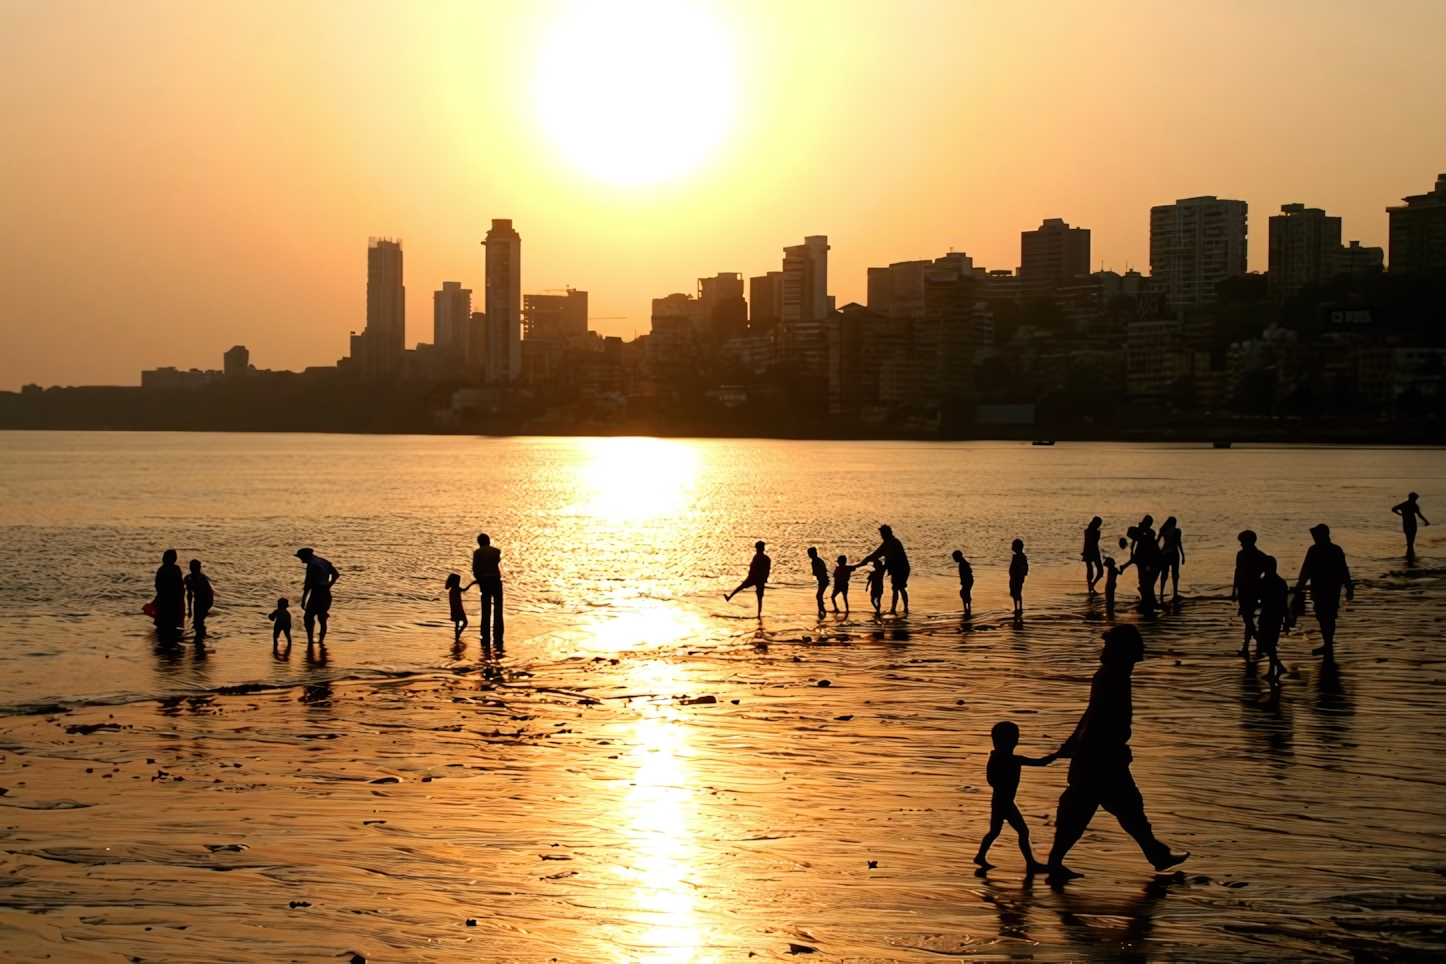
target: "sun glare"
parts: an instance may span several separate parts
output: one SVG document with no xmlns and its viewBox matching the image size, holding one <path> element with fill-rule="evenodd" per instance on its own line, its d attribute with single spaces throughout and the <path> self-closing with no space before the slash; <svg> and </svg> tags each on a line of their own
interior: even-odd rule
<svg viewBox="0 0 1446 964">
<path fill-rule="evenodd" d="M 732 123 L 737 82 L 734 53 L 724 27 L 706 11 L 679 0 L 597 0 L 585 4 L 554 30 L 544 45 L 537 66 L 537 104 L 541 125 L 569 161 L 596 178 L 616 184 L 641 185 L 670 179 L 693 169 L 717 147 Z"/>
</svg>

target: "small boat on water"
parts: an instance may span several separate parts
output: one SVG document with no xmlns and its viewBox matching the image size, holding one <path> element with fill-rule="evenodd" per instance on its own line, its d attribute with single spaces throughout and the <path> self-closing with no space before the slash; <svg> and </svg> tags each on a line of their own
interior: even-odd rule
<svg viewBox="0 0 1446 964">
<path fill-rule="evenodd" d="M 1054 440 L 1037 440 L 1032 442 L 1032 445 L 1037 446 L 1052 446 L 1056 444 Z"/>
<path fill-rule="evenodd" d="M 1227 440 L 1215 441 L 1212 443 L 1214 449 L 1227 449 L 1231 448 L 1232 442 Z"/>
</svg>

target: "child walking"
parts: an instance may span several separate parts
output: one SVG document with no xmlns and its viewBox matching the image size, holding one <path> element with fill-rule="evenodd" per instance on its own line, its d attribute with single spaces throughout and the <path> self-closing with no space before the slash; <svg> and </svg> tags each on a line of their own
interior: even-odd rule
<svg viewBox="0 0 1446 964">
<path fill-rule="evenodd" d="M 1014 615 L 1019 615 L 1023 613 L 1022 592 L 1024 582 L 1029 570 L 1028 561 L 1024 551 L 1024 542 L 1016 538 L 1012 543 L 1013 554 L 1009 567 L 1009 593 L 1014 602 Z"/>
<path fill-rule="evenodd" d="M 963 605 L 963 611 L 966 618 L 972 616 L 972 590 L 974 579 L 971 566 L 965 558 L 960 550 L 955 550 L 952 554 L 953 561 L 957 562 L 960 586 L 959 594 Z"/>
<path fill-rule="evenodd" d="M 282 597 L 277 600 L 276 609 L 267 618 L 273 622 L 273 650 L 277 650 L 279 638 L 284 634 L 287 641 L 287 649 L 291 648 L 292 640 L 291 633 L 292 621 L 289 609 L 289 598 Z"/>
<path fill-rule="evenodd" d="M 189 573 L 183 579 L 187 609 L 192 618 L 195 636 L 198 640 L 206 635 L 206 620 L 214 604 L 214 591 L 210 580 L 202 571 L 202 564 L 198 559 L 191 559 L 189 565 Z"/>
<path fill-rule="evenodd" d="M 1028 828 L 1015 800 L 1023 766 L 1045 766 L 1053 762 L 1058 755 L 1052 754 L 1036 759 L 1014 755 L 1020 735 L 1017 725 L 1009 721 L 1001 721 L 992 728 L 991 734 L 994 750 L 990 753 L 986 767 L 986 777 L 992 789 L 990 825 L 974 861 L 982 870 L 994 867 L 987 859 L 987 853 L 1001 832 L 1003 824 L 1007 821 L 1017 832 L 1021 851 L 1026 861 L 1026 873 L 1033 874 L 1044 871 L 1046 866 L 1035 859 L 1030 844 Z"/>
<path fill-rule="evenodd" d="M 817 584 L 816 601 L 818 612 L 820 619 L 825 618 L 824 594 L 829 588 L 830 578 L 826 563 L 819 555 L 816 547 L 810 546 L 807 551 L 807 555 L 811 562 L 811 570 Z"/>
<path fill-rule="evenodd" d="M 844 602 L 844 615 L 849 615 L 850 611 L 848 594 L 851 576 L 858 566 L 847 565 L 847 555 L 841 555 L 837 557 L 833 577 L 833 589 L 830 599 L 835 614 L 839 611 L 837 603 L 838 597 L 842 594 Z"/>
<path fill-rule="evenodd" d="M 874 559 L 873 568 L 868 572 L 866 581 L 871 603 L 877 617 L 882 615 L 881 606 L 884 589 L 885 568 L 882 559 Z"/>
<path fill-rule="evenodd" d="M 445 584 L 447 590 L 450 609 L 450 618 L 454 626 L 455 634 L 455 641 L 460 642 L 462 634 L 468 624 L 468 618 L 462 600 L 461 594 L 476 584 L 475 580 L 465 587 L 461 586 L 460 575 L 452 572 L 447 578 Z"/>
<path fill-rule="evenodd" d="M 1105 602 L 1107 614 L 1113 615 L 1115 608 L 1115 594 L 1120 570 L 1112 556 L 1107 556 L 1102 560 L 1105 574 Z"/>
</svg>

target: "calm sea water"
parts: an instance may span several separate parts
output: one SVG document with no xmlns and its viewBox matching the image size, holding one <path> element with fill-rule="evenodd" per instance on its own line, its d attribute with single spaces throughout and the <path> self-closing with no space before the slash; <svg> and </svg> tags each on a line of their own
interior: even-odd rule
<svg viewBox="0 0 1446 964">
<path fill-rule="evenodd" d="M 1325 520 L 1362 576 L 1399 564 L 1402 542 L 1391 506 L 1415 489 L 1427 514 L 1446 515 L 1446 459 L 1440 449 L 1212 448 L 1173 445 L 855 442 L 80 433 L 0 433 L 0 705 L 124 699 L 260 681 L 276 682 L 465 665 L 479 653 L 452 649 L 443 584 L 447 572 L 468 573 L 475 535 L 486 530 L 504 552 L 511 657 L 531 659 L 752 635 L 751 596 L 724 605 L 720 595 L 742 579 L 755 539 L 767 540 L 778 590 L 768 596 L 764 631 L 808 631 L 814 624 L 806 547 L 855 559 L 875 547 L 877 525 L 891 523 L 912 557 L 914 623 L 958 608 L 950 551 L 961 548 L 976 568 L 976 608 L 1003 611 L 1010 540 L 1023 538 L 1033 569 L 1025 599 L 1032 612 L 1083 606 L 1079 532 L 1094 513 L 1104 517 L 1107 546 L 1144 513 L 1178 517 L 1186 538 L 1182 589 L 1195 596 L 1228 592 L 1235 532 L 1251 526 L 1290 577 L 1309 543 L 1308 527 Z M 152 574 L 166 548 L 202 561 L 217 590 L 206 648 L 159 649 L 140 607 L 152 597 Z M 284 662 L 272 658 L 267 614 L 281 595 L 299 603 L 301 569 L 292 552 L 311 545 L 341 570 L 324 666 L 298 646 Z M 1442 539 L 1426 527 L 1419 543 L 1424 566 L 1441 553 Z M 855 624 L 861 623 L 865 592 L 854 586 Z"/>
</svg>

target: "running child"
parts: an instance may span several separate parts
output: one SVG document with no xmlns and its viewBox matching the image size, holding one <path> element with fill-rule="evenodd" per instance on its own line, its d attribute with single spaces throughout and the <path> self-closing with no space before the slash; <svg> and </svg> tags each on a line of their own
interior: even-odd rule
<svg viewBox="0 0 1446 964">
<path fill-rule="evenodd" d="M 1026 861 L 1026 873 L 1031 875 L 1046 870 L 1045 865 L 1036 860 L 1031 850 L 1028 827 L 1015 800 L 1023 766 L 1045 766 L 1057 759 L 1058 753 L 1035 759 L 1016 755 L 1014 751 L 1018 744 L 1020 735 L 1017 725 L 1009 721 L 1003 721 L 994 725 L 991 734 L 994 750 L 990 753 L 986 767 L 987 780 L 992 789 L 990 825 L 974 861 L 980 868 L 987 869 L 995 866 L 987 861 L 987 853 L 1001 832 L 1003 824 L 1007 821 L 1017 832 L 1021 851 Z"/>
<path fill-rule="evenodd" d="M 971 566 L 965 558 L 960 550 L 955 550 L 952 554 L 953 561 L 957 562 L 960 586 L 959 593 L 963 606 L 963 611 L 966 618 L 972 616 L 972 590 L 974 579 Z"/>
<path fill-rule="evenodd" d="M 1014 602 L 1014 613 L 1018 615 L 1023 613 L 1022 592 L 1024 582 L 1029 570 L 1028 561 L 1024 551 L 1024 543 L 1018 539 L 1014 539 L 1011 545 L 1013 552 L 1009 567 L 1009 593 Z"/>
<path fill-rule="evenodd" d="M 461 594 L 476 584 L 475 580 L 464 587 L 460 584 L 460 574 L 452 573 L 446 578 L 445 585 L 447 590 L 450 609 L 450 618 L 453 624 L 455 632 L 455 641 L 460 642 L 462 634 L 468 624 L 468 618 L 462 600 Z"/>
</svg>

